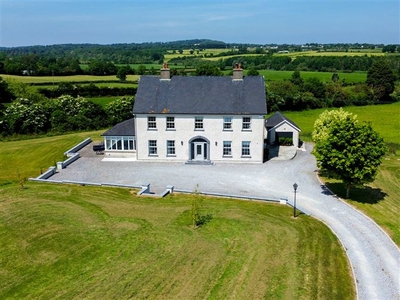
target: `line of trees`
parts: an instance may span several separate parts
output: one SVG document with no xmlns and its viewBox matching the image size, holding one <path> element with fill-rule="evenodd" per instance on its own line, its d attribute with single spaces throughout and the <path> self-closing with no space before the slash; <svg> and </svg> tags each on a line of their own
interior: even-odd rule
<svg viewBox="0 0 400 300">
<path fill-rule="evenodd" d="M 61 133 L 79 130 L 94 130 L 103 128 L 114 125 L 122 121 L 133 117 L 131 113 L 134 101 L 134 97 L 123 97 L 110 103 L 104 108 L 97 104 L 82 97 L 73 97 L 69 95 L 65 95 L 53 100 L 35 102 L 28 99 L 20 98 L 14 101 L 9 105 L 0 107 L 0 136 L 7 136 L 17 134 L 41 134 L 49 132 Z"/>
</svg>

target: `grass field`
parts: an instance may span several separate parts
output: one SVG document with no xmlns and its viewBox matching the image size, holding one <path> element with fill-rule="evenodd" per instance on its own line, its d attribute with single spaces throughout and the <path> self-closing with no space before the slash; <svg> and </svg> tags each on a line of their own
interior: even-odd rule
<svg viewBox="0 0 400 300">
<path fill-rule="evenodd" d="M 0 78 L 1 77 L 8 80 L 14 80 L 19 82 L 28 83 L 49 83 L 50 86 L 52 83 L 65 82 L 81 82 L 98 81 L 119 82 L 115 75 L 102 76 L 84 75 L 62 76 L 20 76 L 14 75 L 0 74 Z M 128 75 L 127 78 L 128 81 L 138 81 L 140 75 Z"/>
<path fill-rule="evenodd" d="M 265 80 L 268 84 L 268 81 L 289 80 L 294 72 L 292 71 L 286 71 L 264 70 L 259 70 L 259 74 L 265 77 Z M 340 81 L 344 79 L 346 83 L 363 83 L 366 81 L 366 77 L 367 73 L 365 72 L 360 72 L 348 73 L 338 72 L 339 78 Z M 327 72 L 305 71 L 301 71 L 300 74 L 303 79 L 307 79 L 313 77 L 315 77 L 326 83 L 332 83 L 332 78 L 333 72 Z"/>
<path fill-rule="evenodd" d="M 62 153 L 87 136 L 99 140 L 102 131 L 1 143 L 0 154 L 0 241 L 2 248 L 0 255 L 0 299 L 88 299 L 249 299 L 355 299 L 355 291 L 346 256 L 337 239 L 324 224 L 304 214 L 294 220 L 291 216 L 291 209 L 285 206 L 254 202 L 175 194 L 162 199 L 142 198 L 129 189 L 48 184 L 27 182 L 22 190 L 17 182 L 20 177 L 38 176 L 40 169 L 62 159 Z M 213 216 L 208 223 L 197 229 L 191 228 L 190 204 L 193 197 L 200 197 L 203 203 L 201 213 Z"/>
<path fill-rule="evenodd" d="M 364 212 L 378 223 L 392 238 L 396 244 L 400 246 L 400 220 L 399 218 L 400 196 L 400 120 L 398 117 L 400 114 L 400 102 L 388 105 L 382 105 L 359 107 L 346 107 L 345 110 L 358 115 L 358 120 L 371 122 L 372 127 L 384 138 L 385 142 L 392 144 L 392 153 L 388 154 L 380 167 L 378 175 L 375 181 L 365 187 L 361 188 L 356 187 L 351 190 L 349 203 Z M 315 120 L 324 109 L 299 112 L 285 112 L 284 114 L 292 120 L 302 129 L 301 136 L 303 140 L 310 141 L 312 129 Z M 345 194 L 345 187 L 338 181 L 324 178 L 328 185 L 335 193 L 344 198 Z"/>
<path fill-rule="evenodd" d="M 332 52 L 328 51 L 324 52 L 312 51 L 294 52 L 288 53 L 275 54 L 275 55 L 284 56 L 289 56 L 293 58 L 295 58 L 299 56 L 366 56 L 364 55 L 371 56 L 385 56 L 386 54 L 387 53 L 377 52 L 373 51 L 375 50 L 367 51 L 360 51 L 360 52 L 353 50 L 355 51 L 343 52 L 336 52 L 332 51 Z"/>
</svg>

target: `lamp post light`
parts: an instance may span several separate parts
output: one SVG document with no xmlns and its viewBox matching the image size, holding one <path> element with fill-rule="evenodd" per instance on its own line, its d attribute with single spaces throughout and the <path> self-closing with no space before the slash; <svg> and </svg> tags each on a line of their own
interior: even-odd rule
<svg viewBox="0 0 400 300">
<path fill-rule="evenodd" d="M 294 192 L 294 200 L 293 213 L 293 217 L 296 218 L 296 195 L 298 186 L 297 183 L 295 183 L 293 184 Z"/>
</svg>

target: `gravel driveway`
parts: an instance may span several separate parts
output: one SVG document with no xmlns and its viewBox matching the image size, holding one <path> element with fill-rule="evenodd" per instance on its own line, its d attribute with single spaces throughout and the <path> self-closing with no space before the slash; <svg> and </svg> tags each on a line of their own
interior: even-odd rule
<svg viewBox="0 0 400 300">
<path fill-rule="evenodd" d="M 138 185 L 150 183 L 152 192 L 160 193 L 168 185 L 174 185 L 175 189 L 193 191 L 197 184 L 199 192 L 207 192 L 238 195 L 248 197 L 260 197 L 276 199 L 285 198 L 292 200 L 293 196 L 293 183 L 298 183 L 297 206 L 304 211 L 327 224 L 336 234 L 345 248 L 354 272 L 359 299 L 376 299 L 381 300 L 400 299 L 400 250 L 385 233 L 370 219 L 343 201 L 330 194 L 319 181 L 316 175 L 316 163 L 306 144 L 306 151 L 298 151 L 297 155 L 293 160 L 285 161 L 270 161 L 262 165 L 254 164 L 228 164 L 222 163 L 214 165 L 187 165 L 180 163 L 158 163 L 102 161 L 102 156 L 84 156 L 66 168 L 55 174 L 49 179 L 56 180 L 64 180 L 81 181 L 97 183 L 113 183 L 131 185 Z"/>
</svg>

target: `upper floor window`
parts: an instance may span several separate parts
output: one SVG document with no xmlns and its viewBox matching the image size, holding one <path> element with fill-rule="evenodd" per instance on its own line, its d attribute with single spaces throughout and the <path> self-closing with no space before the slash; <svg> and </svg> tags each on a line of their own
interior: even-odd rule
<svg viewBox="0 0 400 300">
<path fill-rule="evenodd" d="M 242 129 L 245 130 L 250 130 L 251 128 L 251 117 L 243 117 L 242 122 Z"/>
<path fill-rule="evenodd" d="M 224 117 L 223 122 L 223 129 L 226 130 L 231 130 L 232 128 L 232 117 Z"/>
<path fill-rule="evenodd" d="M 175 129 L 175 121 L 174 117 L 167 117 L 166 120 L 166 128 L 169 129 Z"/>
<path fill-rule="evenodd" d="M 203 129 L 203 117 L 195 117 L 195 130 Z"/>
<path fill-rule="evenodd" d="M 156 123 L 156 117 L 154 116 L 149 116 L 147 117 L 148 129 L 155 129 L 157 128 Z"/>
</svg>

